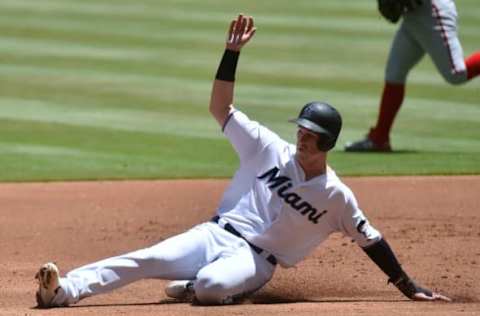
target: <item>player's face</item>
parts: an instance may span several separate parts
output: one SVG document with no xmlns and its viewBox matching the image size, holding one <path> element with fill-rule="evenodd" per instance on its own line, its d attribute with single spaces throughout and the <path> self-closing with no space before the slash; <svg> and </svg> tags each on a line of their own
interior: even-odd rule
<svg viewBox="0 0 480 316">
<path fill-rule="evenodd" d="M 297 155 L 302 156 L 308 156 L 316 154 L 320 152 L 317 146 L 317 143 L 319 135 L 303 127 L 299 126 L 297 133 L 297 145 L 296 143 L 297 151 Z"/>
</svg>

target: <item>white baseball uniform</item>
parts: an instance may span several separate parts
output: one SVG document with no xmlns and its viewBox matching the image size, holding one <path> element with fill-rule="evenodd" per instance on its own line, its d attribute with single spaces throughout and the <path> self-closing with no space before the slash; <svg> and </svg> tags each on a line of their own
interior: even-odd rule
<svg viewBox="0 0 480 316">
<path fill-rule="evenodd" d="M 394 38 L 388 59 L 386 70 L 386 82 L 402 84 L 405 83 L 408 73 L 421 59 L 426 53 L 430 56 L 433 62 L 446 81 L 453 84 L 459 84 L 468 81 L 462 46 L 459 40 L 457 32 L 457 12 L 454 0 L 424 0 L 422 5 L 416 9 L 403 15 L 403 21 Z"/>
<path fill-rule="evenodd" d="M 324 174 L 306 181 L 305 174 L 295 158 L 296 147 L 286 142 L 270 130 L 251 120 L 240 111 L 232 110 L 223 130 L 240 157 L 240 166 L 225 193 L 217 211 L 219 218 L 216 222 L 203 223 L 182 234 L 170 238 L 154 246 L 87 265 L 71 271 L 61 281 L 61 289 L 55 298 L 54 303 L 60 305 L 72 304 L 85 297 L 106 292 L 143 278 L 180 279 L 194 280 L 195 297 L 202 303 L 229 303 L 236 297 L 255 291 L 267 283 L 274 273 L 276 260 L 284 267 L 294 266 L 332 233 L 341 232 L 354 240 L 363 248 L 381 239 L 380 233 L 371 226 L 358 206 L 353 194 L 347 186 L 343 184 L 331 168 Z M 232 228 L 244 238 L 238 237 L 228 227 Z"/>
</svg>

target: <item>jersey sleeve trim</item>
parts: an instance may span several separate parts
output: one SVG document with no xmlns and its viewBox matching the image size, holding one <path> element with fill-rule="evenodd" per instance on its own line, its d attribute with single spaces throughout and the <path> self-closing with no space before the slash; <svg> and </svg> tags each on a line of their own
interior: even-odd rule
<svg viewBox="0 0 480 316">
<path fill-rule="evenodd" d="M 225 120 L 225 121 L 222 127 L 222 132 L 224 132 L 227 124 L 230 120 L 234 113 L 238 111 L 234 110 L 232 111 L 231 111 Z"/>
</svg>

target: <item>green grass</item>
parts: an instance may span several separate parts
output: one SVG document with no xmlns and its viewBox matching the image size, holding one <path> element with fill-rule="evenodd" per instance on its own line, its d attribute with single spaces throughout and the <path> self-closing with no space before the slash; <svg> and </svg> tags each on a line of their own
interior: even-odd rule
<svg viewBox="0 0 480 316">
<path fill-rule="evenodd" d="M 480 79 L 459 87 L 448 86 L 440 77 L 429 59 L 424 59 L 410 75 L 407 99 L 395 124 L 392 142 L 397 152 L 392 154 L 347 154 L 340 150 L 346 142 L 363 136 L 376 119 L 385 63 L 390 43 L 396 27 L 385 22 L 377 14 L 375 1 L 276 1 L 275 5 L 262 1 L 126 0 L 3 0 L 0 4 L 0 181 L 39 181 L 92 179 L 230 177 L 238 164 L 236 156 L 207 110 L 212 80 L 221 55 L 228 21 L 241 11 L 255 16 L 259 32 L 242 54 L 237 78 L 236 103 L 240 108 L 290 141 L 294 141 L 295 127 L 285 121 L 296 115 L 302 105 L 311 100 L 325 100 L 335 105 L 343 114 L 344 126 L 337 149 L 332 153 L 330 162 L 341 175 L 480 174 Z M 476 0 L 465 0 L 457 4 L 460 15 L 460 35 L 466 56 L 478 48 L 478 18 L 480 10 Z"/>
</svg>

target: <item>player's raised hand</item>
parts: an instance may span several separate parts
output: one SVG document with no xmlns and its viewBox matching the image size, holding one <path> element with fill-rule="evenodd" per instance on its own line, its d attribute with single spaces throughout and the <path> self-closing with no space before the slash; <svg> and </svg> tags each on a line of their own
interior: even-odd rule
<svg viewBox="0 0 480 316">
<path fill-rule="evenodd" d="M 255 35 L 256 29 L 254 25 L 254 21 L 252 16 L 244 16 L 243 14 L 239 14 L 237 18 L 231 21 L 226 44 L 226 48 L 230 50 L 236 51 L 240 51 L 241 48 Z"/>
</svg>

